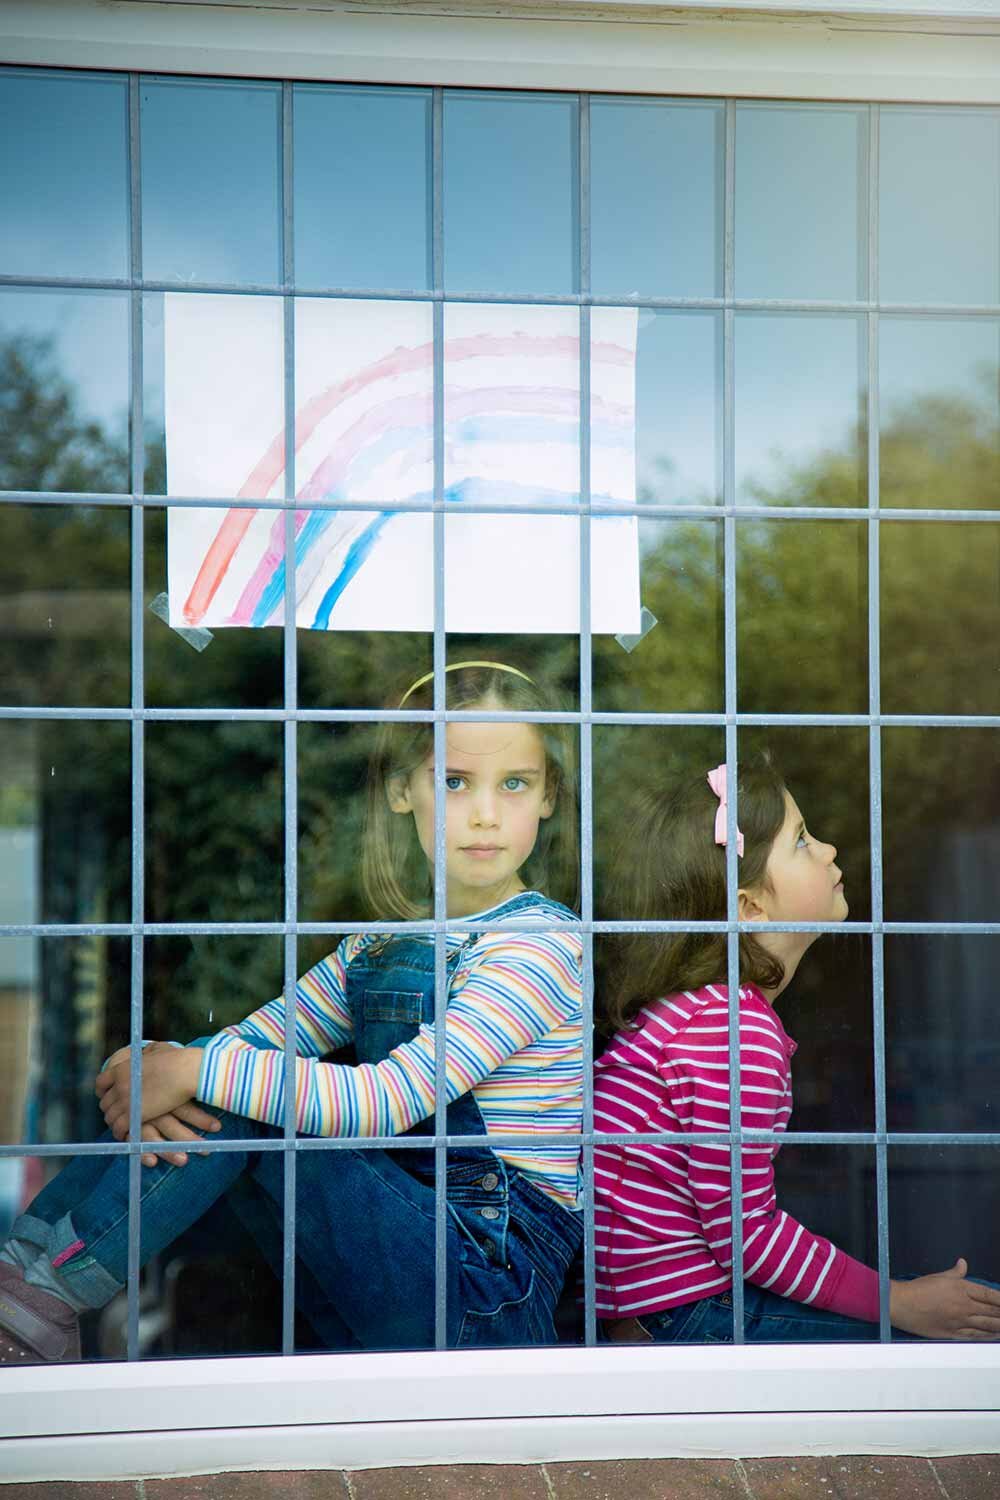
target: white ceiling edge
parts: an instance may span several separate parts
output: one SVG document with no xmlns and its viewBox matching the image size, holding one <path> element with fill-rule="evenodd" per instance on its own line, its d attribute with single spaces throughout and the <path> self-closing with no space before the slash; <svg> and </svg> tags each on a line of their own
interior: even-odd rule
<svg viewBox="0 0 1000 1500">
<path fill-rule="evenodd" d="M 382 13 L 470 13 L 476 11 L 501 19 L 519 14 L 571 12 L 582 14 L 687 16 L 719 17 L 802 17 L 834 20 L 838 18 L 962 20 L 1000 20 L 1000 0 L 833 0 L 748 0 L 483 0 L 479 5 L 476 0 L 125 0 L 133 5 L 190 6 L 299 11 L 373 10 Z"/>
</svg>

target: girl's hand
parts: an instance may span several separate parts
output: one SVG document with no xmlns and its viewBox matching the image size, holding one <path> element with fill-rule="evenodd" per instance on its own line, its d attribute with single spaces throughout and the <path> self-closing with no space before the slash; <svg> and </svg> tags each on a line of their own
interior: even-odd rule
<svg viewBox="0 0 1000 1500">
<path fill-rule="evenodd" d="M 216 1117 L 193 1102 L 179 1105 L 173 1112 L 161 1116 L 144 1124 L 141 1131 L 141 1139 L 148 1142 L 169 1141 L 177 1142 L 200 1139 L 205 1132 L 217 1132 L 221 1127 Z M 186 1165 L 188 1157 L 186 1152 L 161 1151 L 144 1153 L 141 1158 L 143 1166 L 154 1167 L 160 1159 L 179 1167 Z"/>
<path fill-rule="evenodd" d="M 1000 1292 L 967 1279 L 968 1263 L 961 1257 L 949 1270 L 920 1277 L 910 1281 L 891 1281 L 890 1286 L 890 1319 L 893 1326 L 925 1338 L 961 1341 L 1000 1341 Z"/>
<path fill-rule="evenodd" d="M 142 1058 L 142 1078 L 141 1119 L 146 1123 L 173 1112 L 193 1099 L 197 1088 L 202 1056 L 200 1048 L 175 1048 L 164 1044 L 145 1048 Z M 97 1077 L 95 1090 L 107 1125 L 117 1140 L 128 1139 L 130 1103 L 130 1063 L 127 1057 L 103 1070 Z"/>
</svg>

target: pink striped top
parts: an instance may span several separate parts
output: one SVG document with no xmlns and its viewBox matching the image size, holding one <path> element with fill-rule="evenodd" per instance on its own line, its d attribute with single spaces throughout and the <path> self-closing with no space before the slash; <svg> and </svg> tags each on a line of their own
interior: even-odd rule
<svg viewBox="0 0 1000 1500">
<path fill-rule="evenodd" d="M 732 1286 L 730 1146 L 708 1141 L 683 1145 L 625 1144 L 595 1147 L 597 1313 L 603 1318 L 635 1317 L 716 1294 Z M 660 1132 L 691 1137 L 694 1131 L 729 1130 L 727 986 L 712 985 L 655 1000 L 640 1012 L 632 1026 L 618 1033 L 595 1065 L 594 1128 L 600 1133 Z M 744 1277 L 752 1283 L 801 1302 L 870 1321 L 878 1320 L 878 1274 L 811 1232 L 776 1206 L 773 1162 L 780 1146 L 767 1143 L 742 1149 Z M 796 1049 L 771 1005 L 754 985 L 740 987 L 740 1109 L 743 1128 L 783 1132 L 792 1110 L 790 1059 Z"/>
</svg>

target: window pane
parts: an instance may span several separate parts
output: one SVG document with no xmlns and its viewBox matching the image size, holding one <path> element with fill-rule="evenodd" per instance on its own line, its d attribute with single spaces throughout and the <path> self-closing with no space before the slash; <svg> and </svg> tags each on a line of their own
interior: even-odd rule
<svg viewBox="0 0 1000 1500">
<path fill-rule="evenodd" d="M 0 727 L 0 825 L 8 830 L 11 864 L 4 873 L 4 899 L 21 914 L 5 920 L 29 923 L 127 922 L 131 915 L 130 870 L 132 810 L 130 790 L 130 729 L 128 723 L 49 719 L 38 721 L 4 721 Z"/>
<path fill-rule="evenodd" d="M 910 507 L 996 508 L 1000 503 L 1000 324 L 992 320 L 924 317 L 919 320 L 883 317 L 879 329 L 880 441 L 880 491 L 883 504 Z"/>
<path fill-rule="evenodd" d="M 889 1179 L 889 1270 L 892 1277 L 932 1274 L 950 1269 L 960 1255 L 967 1260 L 970 1277 L 996 1279 L 996 1246 L 1000 1212 L 1000 1179 L 996 1147 L 891 1147 L 888 1154 Z"/>
<path fill-rule="evenodd" d="M 444 266 L 446 287 L 453 291 L 489 290 L 493 292 L 570 293 L 577 290 L 578 150 L 578 106 L 574 96 L 496 94 L 453 91 L 444 95 Z"/>
<path fill-rule="evenodd" d="M 596 635 L 593 641 L 593 705 L 600 712 L 722 712 L 724 704 L 723 530 L 719 523 L 690 520 L 641 520 L 637 523 L 643 605 L 658 622 L 630 652 L 614 636 Z"/>
<path fill-rule="evenodd" d="M 1000 630 L 1000 525 L 972 523 L 891 523 L 880 528 L 882 642 L 881 661 L 883 711 L 894 713 L 951 714 L 995 714 L 1000 712 L 1000 674 L 997 669 L 997 641 Z"/>
<path fill-rule="evenodd" d="M 109 292 L 66 292 L 0 289 L 0 412 L 0 489 L 117 492 L 129 490 L 128 444 L 129 314 L 127 294 Z"/>
<path fill-rule="evenodd" d="M 154 293 L 143 298 L 143 360 L 146 469 L 150 492 L 192 497 L 215 495 L 259 500 L 284 494 L 283 313 L 280 298 L 218 296 L 183 293 Z"/>
<path fill-rule="evenodd" d="M 1000 782 L 996 775 L 996 733 L 988 729 L 914 728 L 893 727 L 882 730 L 885 915 L 891 920 L 932 922 L 937 921 L 990 922 L 997 920 L 995 894 L 1000 880 L 1000 847 L 995 832 L 1000 813 Z"/>
<path fill-rule="evenodd" d="M 722 324 L 719 314 L 658 312 L 647 309 L 595 308 L 591 316 L 591 494 L 594 502 L 717 503 L 722 489 Z"/>
<path fill-rule="evenodd" d="M 712 297 L 722 293 L 722 251 L 724 108 L 721 104 L 690 104 L 653 100 L 594 99 L 591 104 L 590 125 L 591 174 L 591 283 L 596 294 L 609 296 Z"/>
<path fill-rule="evenodd" d="M 910 302 L 996 303 L 1000 298 L 1000 219 L 997 212 L 1000 189 L 1000 115 L 993 111 L 882 107 L 880 125 L 879 290 L 882 300 Z"/>
<path fill-rule="evenodd" d="M 995 999 L 1000 943 L 998 936 L 974 934 L 890 934 L 885 939 L 887 1108 L 889 1129 L 902 1131 L 983 1132 L 998 1130 L 995 1080 L 1000 1059 L 1000 1041 L 997 1036 Z"/>
<path fill-rule="evenodd" d="M 736 292 L 741 297 L 851 300 L 865 296 L 867 259 L 867 108 L 743 104 L 736 111 Z"/>
<path fill-rule="evenodd" d="M 5 206 L 0 241 L 0 275 L 120 278 L 129 274 L 128 229 L 127 80 L 77 74 L 48 75 L 28 69 L 0 73 L 0 200 Z"/>
<path fill-rule="evenodd" d="M 431 98 L 427 91 L 296 86 L 294 96 L 295 124 L 295 275 L 299 286 L 370 287 L 418 289 L 431 285 L 429 204 Z"/>
<path fill-rule="evenodd" d="M 272 723 L 203 723 L 165 722 L 146 725 L 146 916 L 149 921 L 281 921 L 283 907 L 282 750 L 281 725 Z"/>
<path fill-rule="evenodd" d="M 153 707 L 191 707 L 280 708 L 283 701 L 283 637 L 281 629 L 195 628 L 191 633 L 180 614 L 173 629 L 164 617 L 165 606 L 169 606 L 169 573 L 179 565 L 168 545 L 170 526 L 168 509 L 150 507 L 144 512 L 145 613 L 144 617 L 145 699 Z M 198 510 L 199 517 L 214 516 L 217 532 L 228 513 L 222 508 L 213 512 Z M 271 521 L 283 512 L 266 512 Z"/>
<path fill-rule="evenodd" d="M 377 725 L 302 723 L 298 727 L 299 835 L 298 895 L 300 920 L 313 922 L 387 919 L 388 914 L 371 910 L 363 889 L 359 858 L 369 765 L 378 735 Z M 419 850 L 413 849 L 410 872 L 422 898 L 428 889 L 426 862 L 421 863 Z M 337 944 L 333 937 L 314 940 L 324 946 L 316 961 Z M 403 736 L 414 735 L 416 726 L 407 726 Z"/>
<path fill-rule="evenodd" d="M 737 497 L 747 503 L 863 506 L 867 494 L 865 420 L 863 380 L 864 328 L 860 317 L 825 315 L 773 315 L 749 313 L 736 316 L 735 460 Z"/>
<path fill-rule="evenodd" d="M 844 521 L 744 521 L 739 523 L 737 567 L 738 695 L 741 712 L 866 712 L 868 704 L 867 534 L 865 523 Z"/>
<path fill-rule="evenodd" d="M 130 700 L 130 518 L 127 510 L 108 507 L 6 505 L 0 506 L 0 674 L 3 702 L 14 705 L 53 706 L 123 706 Z"/>
<path fill-rule="evenodd" d="M 280 86 L 269 83 L 236 84 L 179 80 L 145 80 L 141 88 L 142 231 L 143 273 L 147 280 L 187 282 L 275 283 L 280 277 Z"/>
</svg>

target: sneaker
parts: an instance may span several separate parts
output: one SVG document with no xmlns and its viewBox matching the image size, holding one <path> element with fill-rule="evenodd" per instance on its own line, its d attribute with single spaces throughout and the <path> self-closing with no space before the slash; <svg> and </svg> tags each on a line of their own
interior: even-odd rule
<svg viewBox="0 0 1000 1500">
<path fill-rule="evenodd" d="M 80 1359 L 79 1319 L 74 1310 L 55 1296 L 25 1281 L 21 1268 L 0 1261 L 0 1364 L 7 1364 L 72 1361 Z"/>
</svg>

